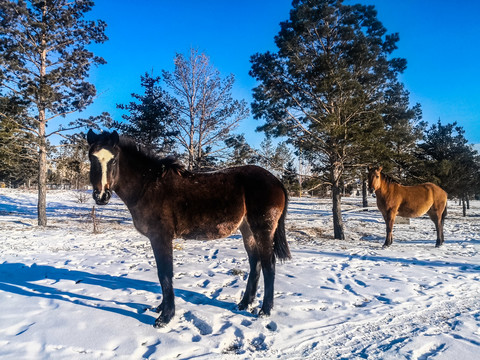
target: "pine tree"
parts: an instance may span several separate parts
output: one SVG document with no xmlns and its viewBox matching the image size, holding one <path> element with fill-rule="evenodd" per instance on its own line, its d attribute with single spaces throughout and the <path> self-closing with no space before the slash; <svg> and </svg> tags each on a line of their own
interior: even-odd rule
<svg viewBox="0 0 480 360">
<path fill-rule="evenodd" d="M 147 149 L 153 152 L 164 155 L 171 152 L 174 142 L 173 136 L 177 134 L 172 128 L 172 124 L 174 113 L 172 106 L 168 101 L 168 96 L 162 89 L 160 85 L 160 77 L 154 77 L 146 73 L 141 78 L 141 85 L 144 90 L 144 95 L 132 94 L 132 97 L 136 100 L 126 104 L 118 104 L 117 108 L 128 111 L 127 114 L 122 115 L 123 122 L 113 122 L 112 127 L 120 130 L 123 134 L 131 137 Z"/>
<path fill-rule="evenodd" d="M 297 196 L 301 196 L 301 190 L 299 181 L 295 166 L 293 161 L 291 159 L 286 165 L 284 171 L 282 175 L 282 182 L 289 193 L 294 195 Z"/>
<path fill-rule="evenodd" d="M 464 129 L 455 122 L 450 124 L 442 125 L 439 119 L 436 124 L 432 124 L 430 128 L 426 130 L 423 141 L 419 146 L 420 151 L 417 155 L 422 162 L 417 168 L 412 171 L 417 177 L 425 181 L 430 181 L 435 183 L 442 187 L 451 197 L 455 197 L 465 201 L 468 197 L 473 195 L 480 190 L 479 176 L 480 170 L 480 158 L 477 151 L 470 145 L 464 135 L 465 133 Z"/>
<path fill-rule="evenodd" d="M 46 209 L 47 159 L 48 137 L 68 129 L 76 129 L 85 124 L 61 125 L 59 129 L 47 133 L 47 124 L 52 120 L 83 109 L 92 102 L 96 94 L 95 87 L 87 81 L 91 65 L 104 64 L 104 59 L 96 56 L 86 48 L 91 42 L 102 43 L 108 39 L 104 33 L 106 25 L 103 21 L 88 21 L 83 16 L 92 9 L 94 2 L 90 0 L 21 0 L 17 1 L 7 0 L 0 0 L 0 90 L 7 96 L 15 95 L 27 105 L 28 121 L 19 125 L 35 137 L 38 150 L 38 225 L 44 226 L 47 224 Z"/>
<path fill-rule="evenodd" d="M 228 138 L 224 141 L 225 145 L 230 151 L 225 162 L 224 166 L 238 166 L 255 163 L 257 160 L 255 152 L 251 147 L 246 141 L 244 134 L 238 135 L 233 135 Z"/>
<path fill-rule="evenodd" d="M 345 168 L 356 162 L 362 139 L 368 136 L 375 136 L 375 129 L 383 129 L 382 111 L 385 107 L 385 93 L 398 83 L 397 75 L 406 68 L 406 60 L 390 57 L 399 39 L 398 34 L 388 35 L 378 19 L 374 6 L 344 5 L 341 0 L 294 0 L 289 21 L 281 22 L 281 29 L 275 40 L 278 50 L 277 54 L 269 52 L 252 56 L 252 68 L 250 74 L 261 83 L 254 90 L 254 102 L 252 106 L 254 116 L 266 120 L 260 129 L 273 136 L 288 136 L 290 141 L 312 162 L 320 173 L 325 175 L 332 188 L 334 235 L 336 239 L 345 239 L 341 210 L 341 189 Z"/>
<path fill-rule="evenodd" d="M 35 163 L 36 158 L 33 143 L 34 139 L 22 130 L 21 124 L 28 118 L 25 115 L 25 104 L 17 98 L 0 97 L 0 181 L 15 187 L 21 184 L 29 184 L 36 174 Z"/>
<path fill-rule="evenodd" d="M 289 161 L 292 161 L 293 156 L 286 143 L 285 142 L 281 142 L 274 146 L 271 138 L 268 137 L 262 141 L 260 145 L 260 149 L 256 150 L 257 156 L 257 163 L 271 172 L 280 177 L 284 172 L 286 166 Z"/>
</svg>

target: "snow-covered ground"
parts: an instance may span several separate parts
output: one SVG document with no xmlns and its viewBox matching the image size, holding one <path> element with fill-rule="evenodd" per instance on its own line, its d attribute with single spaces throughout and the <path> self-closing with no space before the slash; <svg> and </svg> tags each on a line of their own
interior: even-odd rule
<svg viewBox="0 0 480 360">
<path fill-rule="evenodd" d="M 393 247 L 382 249 L 385 226 L 378 211 L 346 211 L 360 207 L 360 198 L 345 198 L 343 204 L 347 241 L 333 240 L 330 201 L 311 198 L 291 198 L 287 222 L 287 234 L 293 257 L 291 261 L 277 265 L 274 312 L 267 319 L 255 316 L 263 295 L 263 285 L 259 290 L 257 299 L 250 312 L 237 310 L 236 305 L 245 289 L 248 265 L 240 234 L 213 242 L 175 240 L 174 264 L 175 270 L 176 317 L 166 328 L 156 330 L 152 325 L 156 316 L 148 307 L 160 304 L 161 294 L 149 241 L 135 231 L 128 211 L 117 198 L 106 207 L 96 207 L 100 233 L 94 234 L 90 215 L 94 200 L 79 204 L 78 193 L 71 191 L 50 191 L 47 196 L 49 227 L 36 227 L 36 192 L 0 189 L 0 359 L 170 359 L 251 359 L 255 358 L 304 359 L 360 358 L 375 359 L 478 359 L 480 352 L 480 202 L 473 202 L 467 218 L 461 217 L 461 208 L 450 201 L 445 233 L 445 245 L 437 250 L 433 223 L 426 217 L 412 220 L 410 225 L 395 225 Z"/>
</svg>

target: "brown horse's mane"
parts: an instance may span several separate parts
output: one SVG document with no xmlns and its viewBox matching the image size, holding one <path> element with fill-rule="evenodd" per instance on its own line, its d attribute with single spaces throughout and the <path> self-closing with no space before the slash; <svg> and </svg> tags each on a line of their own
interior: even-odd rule
<svg viewBox="0 0 480 360">
<path fill-rule="evenodd" d="M 169 156 L 162 158 L 135 142 L 131 137 L 121 136 L 118 145 L 126 155 L 135 158 L 136 165 L 144 169 L 149 169 L 149 173 L 154 173 L 161 176 L 165 175 L 169 171 L 177 174 L 181 176 L 187 176 L 191 174 L 180 161 L 174 156 Z"/>
<path fill-rule="evenodd" d="M 382 177 L 387 183 L 391 183 L 400 184 L 400 182 L 396 179 L 394 178 L 390 175 L 386 174 L 382 172 L 381 173 Z"/>
</svg>

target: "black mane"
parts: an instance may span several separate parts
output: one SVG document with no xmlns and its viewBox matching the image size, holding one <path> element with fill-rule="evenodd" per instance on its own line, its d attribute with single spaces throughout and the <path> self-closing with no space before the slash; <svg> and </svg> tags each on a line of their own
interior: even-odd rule
<svg viewBox="0 0 480 360">
<path fill-rule="evenodd" d="M 180 175 L 185 176 L 189 174 L 184 165 L 174 156 L 169 156 L 162 158 L 135 142 L 131 137 L 121 136 L 120 139 L 119 146 L 126 155 L 134 157 L 138 163 L 137 165 L 140 165 L 145 168 L 148 168 L 150 173 L 155 173 L 158 175 L 163 175 L 169 171 L 172 171 Z"/>
</svg>

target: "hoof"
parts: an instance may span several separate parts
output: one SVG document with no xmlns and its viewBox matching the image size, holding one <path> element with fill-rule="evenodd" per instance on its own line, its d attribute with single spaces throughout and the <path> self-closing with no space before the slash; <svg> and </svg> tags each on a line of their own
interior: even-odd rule
<svg viewBox="0 0 480 360">
<path fill-rule="evenodd" d="M 173 314 L 172 316 L 166 316 L 163 314 L 156 319 L 154 324 L 154 328 L 162 328 L 166 326 L 171 320 L 173 318 Z"/>
<path fill-rule="evenodd" d="M 271 309 L 264 309 L 262 308 L 259 312 L 258 316 L 261 317 L 269 317 L 271 314 Z"/>
<path fill-rule="evenodd" d="M 164 322 L 159 318 L 158 317 L 155 321 L 155 322 L 153 326 L 154 328 L 159 329 L 164 327 L 168 324 Z"/>
<path fill-rule="evenodd" d="M 155 307 L 151 307 L 150 309 L 155 312 L 157 313 L 161 313 L 163 310 L 163 304 L 162 302 L 159 306 Z"/>
<path fill-rule="evenodd" d="M 390 247 L 390 245 L 388 244 L 384 244 L 382 247 L 382 249 L 386 249 Z"/>
<path fill-rule="evenodd" d="M 246 305 L 239 303 L 241 304 L 237 304 L 237 308 L 239 311 L 243 311 L 247 310 L 248 306 L 244 306 Z"/>
</svg>

